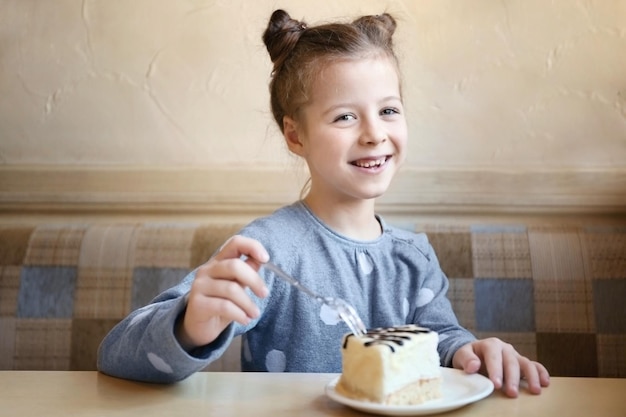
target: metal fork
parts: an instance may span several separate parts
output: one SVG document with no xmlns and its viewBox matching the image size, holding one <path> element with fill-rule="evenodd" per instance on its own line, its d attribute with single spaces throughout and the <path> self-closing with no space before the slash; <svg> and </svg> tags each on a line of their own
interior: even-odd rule
<svg viewBox="0 0 626 417">
<path fill-rule="evenodd" d="M 261 265 L 270 270 L 287 282 L 328 307 L 337 312 L 339 316 L 348 326 L 354 335 L 358 337 L 363 336 L 367 331 L 367 330 L 364 324 L 353 307 L 343 299 L 332 297 L 322 297 L 301 284 L 300 282 L 288 274 L 275 264 L 271 262 L 267 262 Z"/>
</svg>

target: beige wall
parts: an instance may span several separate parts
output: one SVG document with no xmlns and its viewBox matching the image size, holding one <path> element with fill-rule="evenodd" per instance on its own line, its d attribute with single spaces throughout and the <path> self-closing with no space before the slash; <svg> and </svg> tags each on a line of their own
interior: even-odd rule
<svg viewBox="0 0 626 417">
<path fill-rule="evenodd" d="M 271 65 L 260 38 L 271 11 L 278 6 L 310 22 L 387 11 L 398 17 L 397 49 L 401 59 L 410 132 L 410 153 L 399 182 L 381 203 L 391 211 L 427 211 L 453 207 L 452 211 L 527 206 L 529 210 L 585 210 L 626 211 L 626 1 L 522 0 L 307 1 L 31 0 L 0 0 L 0 209 L 18 211 L 26 207 L 41 211 L 80 205 L 84 209 L 167 207 L 177 210 L 226 210 L 241 202 L 265 210 L 295 198 L 305 176 L 287 154 L 268 111 L 267 84 Z"/>
</svg>

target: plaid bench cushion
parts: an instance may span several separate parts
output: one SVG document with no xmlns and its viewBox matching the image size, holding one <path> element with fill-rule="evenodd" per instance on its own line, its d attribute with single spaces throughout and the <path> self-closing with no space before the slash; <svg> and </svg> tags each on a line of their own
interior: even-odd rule
<svg viewBox="0 0 626 417">
<path fill-rule="evenodd" d="M 450 280 L 449 297 L 462 324 L 480 337 L 496 336 L 511 342 L 524 354 L 545 364 L 554 376 L 585 376 L 626 377 L 626 226 L 564 226 L 403 224 L 406 228 L 427 233 Z M 241 224 L 142 223 L 112 224 L 73 224 L 1 227 L 0 233 L 0 369 L 21 369 L 86 370 L 95 369 L 97 347 L 106 333 L 122 318 L 180 280 L 190 270 L 204 262 L 223 242 L 240 228 Z M 209 370 L 238 370 L 237 344 L 221 361 L 212 365 Z"/>
</svg>

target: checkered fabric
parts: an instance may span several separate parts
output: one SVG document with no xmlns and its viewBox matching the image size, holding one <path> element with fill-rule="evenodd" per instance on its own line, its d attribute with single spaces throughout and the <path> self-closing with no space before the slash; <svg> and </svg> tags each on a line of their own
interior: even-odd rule
<svg viewBox="0 0 626 417">
<path fill-rule="evenodd" d="M 497 336 L 513 344 L 522 353 L 545 364 L 554 376 L 583 376 L 626 377 L 626 226 L 577 226 L 476 225 L 464 226 L 434 224 L 418 225 L 401 224 L 406 228 L 426 232 L 450 281 L 449 297 L 461 323 L 479 337 Z M 243 224 L 140 223 L 136 224 L 77 224 L 0 227 L 0 369 L 95 370 L 97 347 L 108 330 L 131 311 L 147 303 L 160 292 L 176 283 L 193 268 L 203 262 Z M 237 345 L 207 370 L 239 370 Z"/>
</svg>

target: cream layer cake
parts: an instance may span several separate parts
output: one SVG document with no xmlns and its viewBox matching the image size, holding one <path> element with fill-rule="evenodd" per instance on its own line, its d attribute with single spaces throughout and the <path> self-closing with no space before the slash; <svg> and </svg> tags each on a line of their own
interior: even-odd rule
<svg viewBox="0 0 626 417">
<path fill-rule="evenodd" d="M 352 333 L 344 335 L 342 349 L 342 373 L 336 387 L 337 392 L 349 398 L 391 405 L 409 405 L 418 404 L 441 397 L 441 376 L 439 355 L 437 351 L 438 334 L 428 329 L 414 325 L 404 325 L 395 327 L 370 329 L 364 337 L 356 337 Z"/>
</svg>

